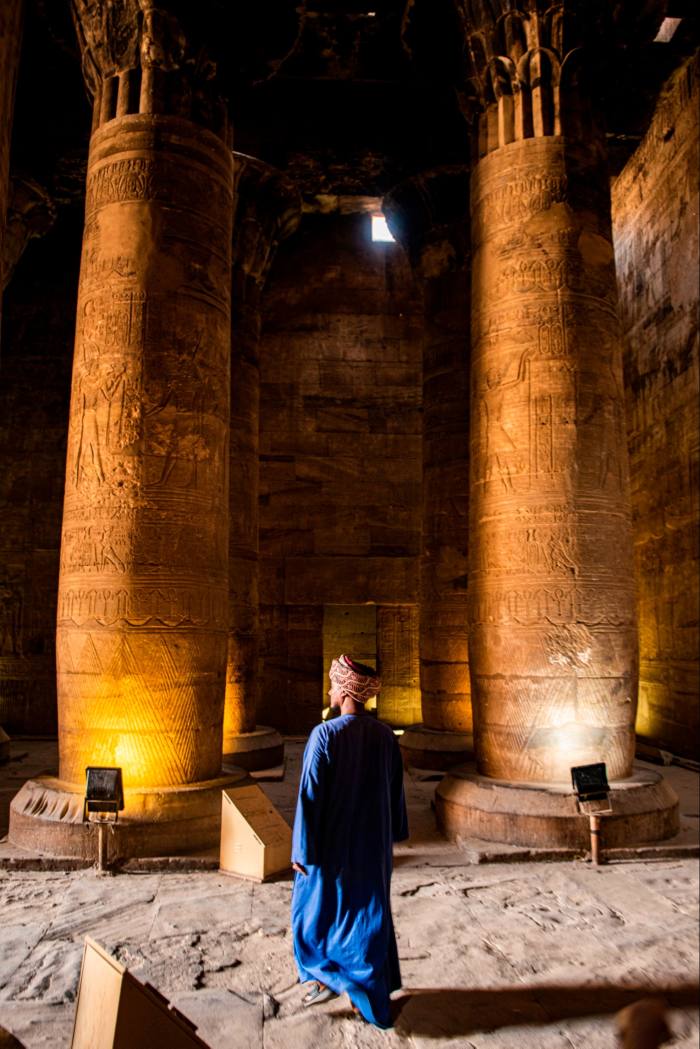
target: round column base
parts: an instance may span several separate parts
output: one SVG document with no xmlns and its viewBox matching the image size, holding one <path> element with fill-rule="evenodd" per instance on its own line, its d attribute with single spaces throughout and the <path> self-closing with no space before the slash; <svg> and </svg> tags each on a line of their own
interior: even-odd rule
<svg viewBox="0 0 700 1049">
<path fill-rule="evenodd" d="M 142 788 L 124 791 L 125 808 L 117 822 L 107 827 L 109 864 L 132 858 L 174 855 L 208 850 L 219 844 L 223 790 L 249 781 L 246 770 L 238 769 L 214 779 L 170 787 Z M 97 859 L 98 825 L 83 821 L 84 789 L 49 776 L 40 776 L 26 782 L 10 804 L 9 840 L 12 844 L 33 853 L 65 858 Z"/>
<path fill-rule="evenodd" d="M 405 766 L 439 771 L 446 770 L 463 763 L 473 757 L 473 737 L 471 733 L 446 732 L 429 729 L 421 725 L 415 725 L 405 730 L 398 740 Z"/>
<path fill-rule="evenodd" d="M 271 769 L 282 764 L 284 759 L 284 743 L 281 735 L 274 729 L 270 727 L 257 725 L 252 732 L 226 735 L 223 743 L 224 760 L 250 772 Z"/>
<path fill-rule="evenodd" d="M 436 789 L 435 808 L 438 827 L 448 839 L 456 841 L 472 838 L 534 848 L 569 848 L 575 850 L 588 850 L 590 846 L 589 816 L 579 813 L 575 795 L 567 785 L 524 784 L 492 779 L 478 774 L 474 766 L 464 765 L 451 770 Z M 659 773 L 635 766 L 631 778 L 610 783 L 612 813 L 601 818 L 601 848 L 610 848 L 645 842 L 660 841 L 674 836 L 679 830 L 678 797 Z"/>
</svg>

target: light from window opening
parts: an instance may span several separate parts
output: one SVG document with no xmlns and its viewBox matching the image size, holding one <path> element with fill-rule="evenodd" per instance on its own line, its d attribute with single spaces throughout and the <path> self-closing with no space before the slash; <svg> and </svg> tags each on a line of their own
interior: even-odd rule
<svg viewBox="0 0 700 1049">
<path fill-rule="evenodd" d="M 395 242 L 395 239 L 390 230 L 383 214 L 376 213 L 371 215 L 371 237 L 373 242 Z"/>
<path fill-rule="evenodd" d="M 666 17 L 663 20 L 656 36 L 653 41 L 666 43 L 670 42 L 682 20 L 681 18 L 670 18 Z"/>
</svg>

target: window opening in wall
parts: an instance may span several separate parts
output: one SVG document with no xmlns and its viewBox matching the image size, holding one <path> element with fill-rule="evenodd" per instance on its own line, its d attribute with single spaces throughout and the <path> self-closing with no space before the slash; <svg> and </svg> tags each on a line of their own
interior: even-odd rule
<svg viewBox="0 0 700 1049">
<path fill-rule="evenodd" d="M 660 42 L 667 43 L 671 41 L 682 20 L 681 18 L 665 17 L 662 22 L 655 38 L 653 42 Z"/>
<path fill-rule="evenodd" d="M 388 226 L 386 219 L 382 213 L 377 212 L 371 215 L 371 238 L 373 242 L 385 243 L 396 242 Z"/>
</svg>

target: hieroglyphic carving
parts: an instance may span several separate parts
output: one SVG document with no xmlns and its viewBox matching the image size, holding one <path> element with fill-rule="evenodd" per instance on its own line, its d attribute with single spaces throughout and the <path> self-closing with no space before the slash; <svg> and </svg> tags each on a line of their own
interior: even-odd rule
<svg viewBox="0 0 700 1049">
<path fill-rule="evenodd" d="M 631 767 L 636 686 L 636 657 L 630 526 L 624 439 L 620 349 L 608 214 L 590 204 L 597 197 L 583 188 L 601 175 L 594 159 L 561 138 L 542 137 L 509 144 L 482 159 L 472 178 L 474 270 L 470 572 L 470 659 L 473 677 L 477 755 L 483 772 L 506 779 L 565 780 L 572 764 L 604 759 L 612 776 L 628 775 Z"/>
<path fill-rule="evenodd" d="M 232 171 L 230 154 L 217 138 L 192 126 L 142 116 L 113 121 L 92 138 L 72 386 L 59 591 L 57 648 L 61 778 L 79 783 L 86 764 L 97 761 L 122 765 L 126 786 L 186 783 L 209 778 L 219 773 L 227 619 L 227 452 L 230 321 L 230 260 Z M 167 223 L 162 213 L 167 198 Z"/>
<path fill-rule="evenodd" d="M 568 187 L 568 180 L 565 174 L 549 174 L 536 170 L 520 171 L 516 178 L 506 184 L 493 186 L 484 196 L 479 214 L 474 217 L 477 222 L 482 215 L 486 223 L 489 216 L 504 224 L 518 223 L 525 218 L 530 218 L 539 212 L 547 211 L 554 205 L 565 201 Z M 474 231 L 478 237 L 481 233 L 481 228 L 477 225 Z"/>
<path fill-rule="evenodd" d="M 61 622 L 83 627 L 90 624 L 102 627 L 110 627 L 120 624 L 131 626 L 152 625 L 206 627 L 220 630 L 226 618 L 227 606 L 222 593 L 213 593 L 205 587 L 197 587 L 190 583 L 186 586 L 133 587 L 88 587 L 61 591 L 58 612 Z"/>
<path fill-rule="evenodd" d="M 22 623 L 23 593 L 18 581 L 10 578 L 0 578 L 0 656 L 22 656 Z"/>
<path fill-rule="evenodd" d="M 166 192 L 166 187 L 158 176 L 158 167 L 156 158 L 136 157 L 109 163 L 99 168 L 88 176 L 86 190 L 86 215 L 90 216 L 92 212 L 106 204 L 112 204 L 132 200 L 155 200 L 161 198 Z"/>
<path fill-rule="evenodd" d="M 419 628 L 418 609 L 414 606 L 384 606 L 377 609 L 377 656 L 382 682 L 382 688 L 378 698 L 378 713 L 381 718 L 393 725 L 410 725 L 418 720 L 420 705 L 418 632 Z"/>
</svg>

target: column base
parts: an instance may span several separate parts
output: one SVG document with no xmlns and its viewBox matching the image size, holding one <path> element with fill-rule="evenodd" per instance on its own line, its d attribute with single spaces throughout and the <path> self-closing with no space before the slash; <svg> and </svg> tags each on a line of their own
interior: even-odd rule
<svg viewBox="0 0 700 1049">
<path fill-rule="evenodd" d="M 224 761 L 229 761 L 237 766 L 250 772 L 271 769 L 282 764 L 284 759 L 284 743 L 282 737 L 277 731 L 270 727 L 257 725 L 252 732 L 226 735 L 223 743 Z"/>
<path fill-rule="evenodd" d="M 217 778 L 186 785 L 125 790 L 125 809 L 117 823 L 107 828 L 109 864 L 132 858 L 174 855 L 203 851 L 219 846 L 222 790 L 250 781 L 246 771 L 239 769 Z M 10 804 L 9 840 L 12 844 L 33 853 L 65 858 L 97 859 L 97 824 L 83 822 L 83 788 L 49 776 L 40 776 L 26 782 Z"/>
<path fill-rule="evenodd" d="M 535 848 L 557 847 L 585 851 L 590 848 L 589 816 L 579 814 L 575 796 L 567 786 L 512 783 L 479 775 L 472 764 L 452 768 L 436 789 L 435 810 L 438 827 L 448 839 L 455 841 L 471 838 Z M 601 848 L 621 847 L 629 844 L 664 840 L 674 836 L 679 830 L 678 797 L 658 772 L 635 766 L 631 777 L 611 783 L 612 814 L 601 818 Z"/>
<path fill-rule="evenodd" d="M 10 757 L 10 738 L 1 726 L 0 729 L 0 764 L 3 764 L 9 761 Z"/>
<path fill-rule="evenodd" d="M 473 757 L 473 737 L 471 733 L 462 733 L 431 730 L 421 725 L 414 725 L 404 731 L 398 740 L 405 766 L 440 771 L 449 769 L 456 765 L 460 765 Z"/>
</svg>

